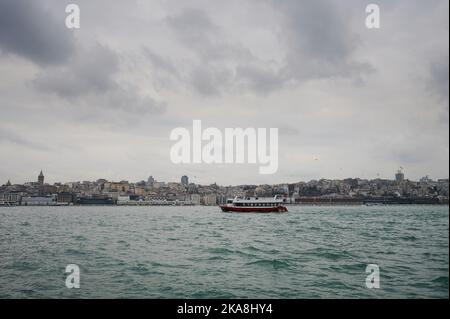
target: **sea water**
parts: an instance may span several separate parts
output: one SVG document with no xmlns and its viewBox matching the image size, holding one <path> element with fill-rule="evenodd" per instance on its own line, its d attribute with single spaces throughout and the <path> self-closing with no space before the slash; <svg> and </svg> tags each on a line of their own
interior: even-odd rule
<svg viewBox="0 0 450 319">
<path fill-rule="evenodd" d="M 222 213 L 218 207 L 143 207 L 103 206 L 95 207 L 80 206 L 74 207 L 0 207 L 0 298 L 449 298 L 449 207 L 443 206 L 290 206 L 287 214 L 238 214 Z M 65 269 L 68 264 L 76 264 L 80 270 L 80 288 L 67 289 Z M 369 289 L 366 283 L 366 266 L 373 263 L 379 267 L 380 288 Z"/>
</svg>

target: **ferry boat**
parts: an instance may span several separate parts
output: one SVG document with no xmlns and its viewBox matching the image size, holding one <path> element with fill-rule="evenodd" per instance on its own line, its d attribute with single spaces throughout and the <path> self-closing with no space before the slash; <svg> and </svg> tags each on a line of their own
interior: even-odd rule
<svg viewBox="0 0 450 319">
<path fill-rule="evenodd" d="M 229 212 L 252 213 L 279 213 L 288 212 L 287 208 L 281 204 L 284 202 L 276 196 L 272 198 L 244 197 L 246 198 L 236 197 L 233 199 L 228 199 L 226 205 L 220 205 L 221 210 L 224 212 Z"/>
</svg>

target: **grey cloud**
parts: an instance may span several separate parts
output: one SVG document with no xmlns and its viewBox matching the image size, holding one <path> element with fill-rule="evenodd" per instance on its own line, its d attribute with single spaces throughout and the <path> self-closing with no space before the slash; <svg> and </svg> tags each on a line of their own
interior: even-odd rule
<svg viewBox="0 0 450 319">
<path fill-rule="evenodd" d="M 239 65 L 236 70 L 236 78 L 239 83 L 245 88 L 261 93 L 268 93 L 283 86 L 286 80 L 279 70 L 273 69 L 258 65 L 248 63 L 243 65 Z"/>
<path fill-rule="evenodd" d="M 188 8 L 176 15 L 171 15 L 166 18 L 167 23 L 175 33 L 177 39 L 186 45 L 195 50 L 204 57 L 209 58 L 210 53 L 217 51 L 213 48 L 218 44 L 216 38 L 220 35 L 220 31 L 218 27 L 214 25 L 208 16 L 203 10 L 191 8 Z"/>
<path fill-rule="evenodd" d="M 189 66 L 190 70 L 181 80 L 193 87 L 198 93 L 208 96 L 218 95 L 235 90 L 246 90 L 262 92 L 267 92 L 279 87 L 284 82 L 279 77 L 277 73 L 264 66 L 264 62 L 259 60 L 246 48 L 237 42 L 228 40 L 223 33 L 220 27 L 215 25 L 205 11 L 198 9 L 186 9 L 176 15 L 169 16 L 165 19 L 179 41 L 189 49 L 193 51 L 198 59 L 191 61 Z M 161 68 L 168 69 L 167 63 L 153 56 L 149 56 L 153 62 L 158 61 Z"/>
<path fill-rule="evenodd" d="M 281 36 L 288 49 L 285 71 L 288 76 L 302 81 L 311 79 L 338 76 L 347 77 L 373 71 L 373 67 L 367 63 L 353 60 L 353 53 L 360 43 L 360 39 L 353 33 L 350 27 L 351 10 L 341 10 L 336 1 L 331 0 L 327 1 L 323 0 L 311 1 L 283 0 L 285 1 L 274 1 L 272 5 L 282 13 L 284 27 Z"/>
<path fill-rule="evenodd" d="M 57 16 L 64 9 L 57 0 L 23 1 L 0 0 L 0 142 L 5 151 L 2 179 L 39 162 L 50 163 L 63 179 L 109 174 L 105 168 L 127 175 L 140 176 L 150 160 L 159 179 L 168 180 L 197 168 L 171 166 L 168 155 L 170 130 L 175 127 L 190 127 L 193 118 L 201 118 L 205 126 L 230 127 L 279 127 L 280 169 L 278 174 L 264 179 L 267 183 L 294 179 L 342 176 L 339 167 L 345 167 L 349 176 L 366 172 L 389 176 L 397 166 L 405 165 L 408 175 L 448 176 L 448 63 L 448 40 L 443 40 L 448 31 L 447 1 L 382 1 L 382 30 L 367 33 L 363 26 L 364 4 L 359 1 L 339 1 L 271 0 L 242 2 L 180 1 L 138 1 L 135 7 L 124 1 L 80 1 L 83 27 L 75 33 L 77 46 L 73 47 L 72 31 L 64 29 L 64 13 L 57 21 L 50 16 L 39 19 L 47 8 Z M 199 182 L 215 180 L 220 183 L 258 182 L 257 170 L 230 165 L 225 167 L 201 166 L 195 179 Z M 51 152 L 40 152 L 42 140 L 51 146 Z M 373 68 L 367 61 L 376 66 L 377 72 L 366 76 Z M 10 59 L 8 55 L 20 55 L 26 59 Z M 311 163 L 315 155 L 321 160 Z M 368 83 L 356 89 L 355 84 Z"/>
<path fill-rule="evenodd" d="M 174 32 L 178 40 L 189 48 L 195 51 L 198 57 L 201 62 L 208 62 L 221 61 L 233 59 L 242 60 L 254 58 L 248 49 L 234 41 L 230 41 L 225 35 L 221 27 L 215 24 L 210 17 L 204 10 L 193 8 L 188 8 L 175 15 L 167 16 L 166 21 L 169 26 Z"/>
<path fill-rule="evenodd" d="M 190 75 L 190 82 L 193 87 L 200 93 L 206 95 L 218 95 L 228 86 L 232 79 L 232 75 L 231 70 L 223 67 L 218 67 L 210 66 L 206 64 L 202 64 L 193 70 Z"/>
<path fill-rule="evenodd" d="M 175 15 L 170 15 L 165 19 L 170 25 L 179 30 L 186 36 L 188 41 L 195 40 L 201 40 L 205 36 L 209 36 L 209 31 L 213 29 L 213 30 L 217 30 L 217 28 L 211 21 L 207 14 L 203 10 L 196 8 L 187 8 Z"/>
<path fill-rule="evenodd" d="M 50 67 L 43 71 L 32 81 L 32 85 L 41 92 L 53 94 L 61 98 L 68 100 L 70 105 L 87 105 L 87 112 L 93 118 L 98 119 L 104 118 L 118 122 L 109 116 L 105 116 L 102 110 L 121 111 L 132 117 L 141 114 L 151 113 L 156 114 L 164 113 L 166 109 L 166 104 L 158 101 L 149 96 L 141 95 L 136 87 L 130 83 L 122 84 L 117 81 L 116 76 L 120 68 L 119 63 L 120 59 L 116 52 L 103 45 L 97 43 L 88 49 L 79 49 L 76 55 L 63 66 Z M 95 111 L 101 111 L 96 116 Z M 82 119 L 86 120 L 83 114 Z"/>
<path fill-rule="evenodd" d="M 46 92 L 54 93 L 62 97 L 77 97 L 85 94 L 98 92 L 101 93 L 117 87 L 113 79 L 114 74 L 118 71 L 118 58 L 114 52 L 103 46 L 98 44 L 87 50 L 81 50 L 65 65 L 45 69 L 33 82 L 36 88 Z"/>
<path fill-rule="evenodd" d="M 189 66 L 191 70 L 184 80 L 193 86 L 198 93 L 206 95 L 219 95 L 224 92 L 248 91 L 267 94 L 281 88 L 290 81 L 302 82 L 314 79 L 334 77 L 353 78 L 355 83 L 364 83 L 362 75 L 373 72 L 374 68 L 367 62 L 355 60 L 353 56 L 361 41 L 350 29 L 350 10 L 342 11 L 335 1 L 305 1 L 287 0 L 271 2 L 273 9 L 281 14 L 280 24 L 281 28 L 278 35 L 285 47 L 286 53 L 283 61 L 277 64 L 257 58 L 245 47 L 237 41 L 231 41 L 225 37 L 220 27 L 215 24 L 204 10 L 196 9 L 185 9 L 178 14 L 167 17 L 166 21 L 180 42 L 187 48 L 194 52 L 198 60 L 193 60 Z M 167 64 L 160 60 L 161 66 L 167 68 Z"/>
<path fill-rule="evenodd" d="M 333 1 L 326 1 L 322 0 L 314 1 L 282 0 L 284 1 L 275 1 L 274 6 L 282 12 L 285 18 L 287 36 L 290 46 L 297 51 L 307 54 L 310 57 L 317 57 L 318 59 L 338 62 L 344 58 L 348 57 L 356 46 L 358 40 L 352 34 L 347 21 L 349 17 L 346 11 L 340 11 Z"/>
<path fill-rule="evenodd" d="M 32 150 L 47 151 L 51 149 L 46 145 L 37 142 L 32 139 L 29 139 L 9 129 L 8 130 L 4 128 L 0 128 L 0 142 L 4 141 L 17 145 L 27 148 L 34 149 Z"/>
<path fill-rule="evenodd" d="M 435 156 L 436 151 L 435 148 L 429 145 L 415 145 L 413 147 L 406 145 L 397 145 L 396 149 L 392 150 L 391 156 L 393 160 L 399 163 L 404 164 L 414 164 L 426 162 L 430 156 Z"/>
<path fill-rule="evenodd" d="M 429 68 L 430 72 L 430 76 L 428 86 L 431 91 L 436 93 L 440 99 L 441 99 L 446 103 L 448 109 L 449 91 L 449 58 L 448 54 L 436 60 L 431 62 Z"/>
<path fill-rule="evenodd" d="M 44 10 L 42 5 L 36 1 L 14 0 L 2 0 L 0 3 L 0 51 L 4 53 L 10 53 L 19 55 L 41 65 L 59 64 L 67 60 L 70 56 L 74 48 L 74 41 L 72 32 L 65 27 L 64 22 L 64 15 L 63 6 L 61 9 L 62 14 L 60 19 L 55 18 L 49 12 Z"/>
<path fill-rule="evenodd" d="M 165 112 L 167 107 L 166 103 L 157 101 L 153 98 L 149 96 L 142 96 L 136 93 L 135 90 L 127 89 L 120 88 L 120 89 L 115 90 L 102 97 L 102 104 L 112 109 L 120 110 L 126 113 L 133 114 L 145 114 L 149 113 L 156 114 L 161 114 Z"/>
<path fill-rule="evenodd" d="M 429 72 L 428 77 L 425 81 L 425 88 L 430 95 L 437 103 L 436 107 L 438 108 L 439 123 L 445 126 L 443 127 L 448 127 L 449 123 L 449 58 L 448 54 L 443 54 L 438 57 L 433 59 L 429 64 L 428 68 Z M 426 107 L 432 107 L 432 104 L 431 104 Z"/>
<path fill-rule="evenodd" d="M 173 63 L 169 58 L 165 57 L 154 52 L 150 49 L 147 47 L 143 47 L 142 50 L 144 55 L 151 63 L 154 68 L 158 70 L 161 70 L 175 77 L 179 77 L 179 73 L 177 69 Z"/>
</svg>

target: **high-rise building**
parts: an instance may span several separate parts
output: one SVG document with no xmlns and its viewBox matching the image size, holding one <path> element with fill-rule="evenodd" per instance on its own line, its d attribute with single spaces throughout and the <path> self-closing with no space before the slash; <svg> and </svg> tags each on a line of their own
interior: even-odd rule
<svg viewBox="0 0 450 319">
<path fill-rule="evenodd" d="M 153 184 L 155 181 L 153 177 L 154 176 L 149 176 L 148 180 L 147 181 L 147 185 L 151 187 L 153 186 Z"/>
<path fill-rule="evenodd" d="M 400 168 L 395 175 L 395 180 L 398 182 L 402 182 L 404 179 L 404 174 Z"/>
<path fill-rule="evenodd" d="M 188 176 L 185 175 L 181 177 L 181 183 L 183 186 L 187 186 L 189 183 Z"/>
</svg>

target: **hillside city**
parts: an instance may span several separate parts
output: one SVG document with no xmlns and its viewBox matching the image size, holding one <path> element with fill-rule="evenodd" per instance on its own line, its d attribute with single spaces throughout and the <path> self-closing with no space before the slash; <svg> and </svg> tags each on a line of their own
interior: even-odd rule
<svg viewBox="0 0 450 319">
<path fill-rule="evenodd" d="M 49 184 L 44 182 L 45 177 L 42 170 L 38 176 L 37 181 L 20 184 L 14 184 L 9 181 L 0 187 L 0 206 L 14 206 L 18 205 L 29 206 L 88 205 L 202 205 L 211 206 L 225 203 L 228 198 L 241 197 L 270 197 L 279 196 L 287 204 L 367 204 L 371 203 L 380 204 L 448 204 L 449 192 L 449 179 L 432 180 L 426 176 L 417 181 L 406 180 L 403 172 L 399 169 L 392 180 L 384 179 L 369 179 L 351 178 L 338 180 L 324 179 L 303 182 L 268 185 L 253 185 L 221 186 L 216 184 L 206 185 L 201 185 L 189 182 L 188 176 L 182 176 L 179 182 L 165 182 L 157 181 L 151 176 L 145 181 L 134 182 L 122 181 L 117 182 L 100 179 L 93 181 L 70 182 Z"/>
</svg>

